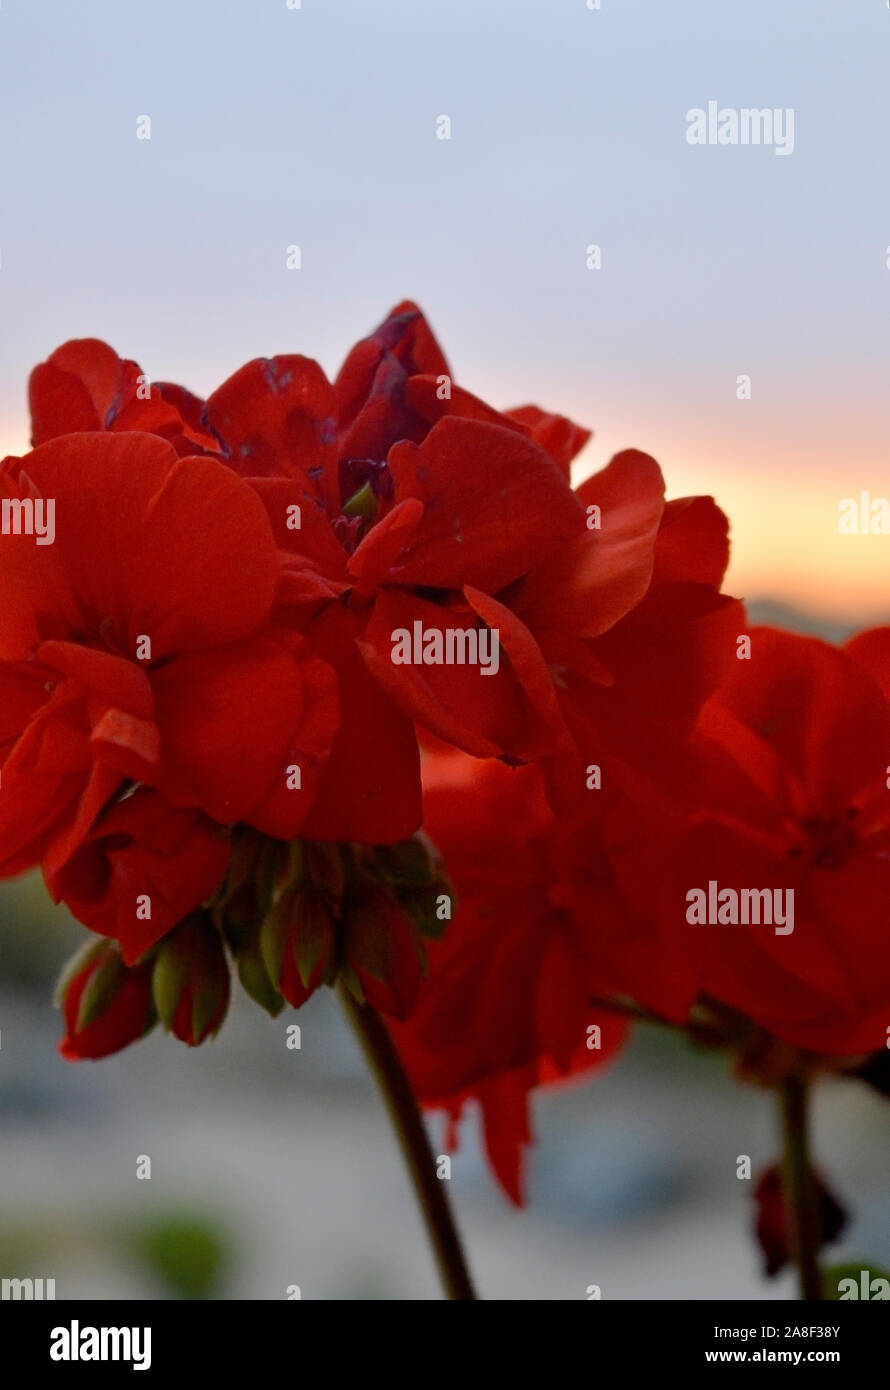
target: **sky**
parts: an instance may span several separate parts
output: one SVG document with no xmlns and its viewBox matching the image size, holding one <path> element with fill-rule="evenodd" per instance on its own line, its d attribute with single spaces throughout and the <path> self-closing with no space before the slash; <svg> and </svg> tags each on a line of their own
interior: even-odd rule
<svg viewBox="0 0 890 1390">
<path fill-rule="evenodd" d="M 712 493 L 731 517 L 734 553 L 727 588 L 749 599 L 769 597 L 855 626 L 890 619 L 890 534 L 840 535 L 838 505 L 848 497 L 890 498 L 886 375 L 890 294 L 890 9 L 884 0 L 600 0 L 417 0 L 180 0 L 2 0 L 0 7 L 0 454 L 27 448 L 26 382 L 29 369 L 68 337 L 101 336 L 157 379 L 178 380 L 203 395 L 251 356 L 303 351 L 334 373 L 348 349 L 404 297 L 416 299 L 430 318 L 460 384 L 502 408 L 532 401 L 576 418 L 596 431 L 577 468 L 584 477 L 626 446 L 647 450 L 663 465 L 670 495 Z M 794 147 L 689 143 L 687 113 L 715 101 L 722 109 L 794 110 Z M 301 247 L 301 269 L 287 269 L 288 246 Z M 138 118 L 148 115 L 152 138 L 137 139 Z M 600 247 L 600 269 L 587 269 L 589 245 Z M 750 399 L 738 399 L 739 377 L 750 377 Z M 436 138 L 447 114 L 452 138 Z"/>
</svg>

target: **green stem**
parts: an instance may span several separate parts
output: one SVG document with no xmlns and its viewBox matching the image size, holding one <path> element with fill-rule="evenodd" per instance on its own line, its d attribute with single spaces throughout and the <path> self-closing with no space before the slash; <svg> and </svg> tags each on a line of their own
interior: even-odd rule
<svg viewBox="0 0 890 1390">
<path fill-rule="evenodd" d="M 784 1082 L 780 1090 L 784 1143 L 783 1178 L 784 1206 L 788 1229 L 788 1242 L 792 1260 L 797 1268 L 801 1299 L 805 1301 L 821 1301 L 823 1297 L 821 1276 L 818 1263 L 818 1253 L 821 1242 L 821 1224 L 817 1193 L 809 1156 L 807 1100 L 807 1084 L 803 1076 L 793 1075 Z"/>
<path fill-rule="evenodd" d="M 392 1039 L 377 1011 L 368 1004 L 359 1004 L 344 984 L 340 983 L 339 992 L 346 1013 L 356 1033 L 390 1114 L 424 1219 L 447 1298 L 451 1300 L 476 1300 L 476 1295 L 446 1194 L 444 1180 L 437 1178 L 435 1160 L 417 1100 Z"/>
</svg>

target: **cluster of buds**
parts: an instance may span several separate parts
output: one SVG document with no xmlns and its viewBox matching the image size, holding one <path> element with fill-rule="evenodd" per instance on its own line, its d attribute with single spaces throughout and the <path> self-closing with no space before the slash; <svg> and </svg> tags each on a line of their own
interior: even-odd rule
<svg viewBox="0 0 890 1390">
<path fill-rule="evenodd" d="M 413 1007 L 426 966 L 424 938 L 439 939 L 453 915 L 454 897 L 439 856 L 423 835 L 386 847 L 274 840 L 242 827 L 234 832 L 228 877 L 214 899 L 191 914 L 134 965 L 125 965 L 116 942 L 103 937 L 86 945 L 67 965 L 56 991 L 67 1029 L 59 1050 L 67 1059 L 101 1058 L 119 1050 L 148 1033 L 158 1023 L 188 1046 L 195 1046 L 219 1032 L 230 1000 L 230 955 L 244 990 L 273 1017 L 288 1003 L 298 1008 L 318 986 L 342 980 L 360 1002 L 367 1002 L 400 1019 Z"/>
<path fill-rule="evenodd" d="M 57 1001 L 63 1009 L 66 1031 L 59 1050 L 68 1060 L 97 1059 L 118 1051 L 147 1034 L 160 1020 L 167 1031 L 192 1047 L 218 1032 L 227 1012 L 230 993 L 229 968 L 222 940 L 208 912 L 202 909 L 192 913 L 134 966 L 125 965 L 115 940 L 102 938 L 88 943 L 66 966 L 57 988 Z"/>
<path fill-rule="evenodd" d="M 286 1002 L 297 1008 L 320 986 L 342 980 L 359 1001 L 366 1002 L 403 1019 L 413 1006 L 427 964 L 423 938 L 440 938 L 453 915 L 454 895 L 438 854 L 423 835 L 386 847 L 295 841 L 285 844 L 242 829 L 236 835 L 228 878 L 214 904 L 213 915 L 234 956 L 242 985 L 252 998 L 274 1016 Z"/>
</svg>

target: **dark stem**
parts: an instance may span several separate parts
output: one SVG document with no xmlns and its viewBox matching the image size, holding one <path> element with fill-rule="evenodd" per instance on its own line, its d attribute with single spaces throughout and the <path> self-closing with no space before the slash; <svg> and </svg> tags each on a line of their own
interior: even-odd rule
<svg viewBox="0 0 890 1390">
<path fill-rule="evenodd" d="M 818 1198 L 809 1157 L 807 1098 L 807 1084 L 803 1076 L 793 1075 L 783 1083 L 780 1093 L 784 1139 L 783 1190 L 790 1253 L 798 1273 L 801 1300 L 821 1301 L 823 1296 L 818 1254 L 821 1242 L 821 1224 Z"/>
<path fill-rule="evenodd" d="M 425 1222 L 447 1298 L 451 1300 L 475 1300 L 477 1296 L 474 1290 L 459 1237 L 446 1194 L 445 1182 L 437 1177 L 435 1160 L 416 1097 L 389 1033 L 376 1010 L 368 1004 L 359 1004 L 342 982 L 338 989 L 346 1013 L 353 1026 L 389 1111 Z"/>
</svg>

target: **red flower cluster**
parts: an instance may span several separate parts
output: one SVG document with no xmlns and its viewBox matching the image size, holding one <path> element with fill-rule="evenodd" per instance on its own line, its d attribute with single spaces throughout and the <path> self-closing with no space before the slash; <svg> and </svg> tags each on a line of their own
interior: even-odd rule
<svg viewBox="0 0 890 1390">
<path fill-rule="evenodd" d="M 848 1059 L 885 1043 L 890 981 L 881 935 L 890 906 L 890 629 L 864 634 L 843 649 L 747 625 L 742 605 L 719 592 L 728 558 L 727 522 L 709 497 L 666 501 L 658 464 L 632 450 L 574 489 L 569 468 L 589 432 L 533 406 L 500 413 L 458 386 L 422 314 L 406 302 L 352 350 L 333 384 L 313 360 L 295 355 L 249 362 L 204 401 L 88 339 L 65 344 L 31 375 L 34 451 L 0 464 L 0 579 L 11 598 L 0 615 L 0 874 L 41 866 L 50 892 L 101 938 L 73 968 L 63 990 L 67 1057 L 101 1056 L 139 1037 L 157 1021 L 192 1046 L 216 1032 L 228 1007 L 231 961 L 246 992 L 272 1013 L 337 980 L 386 1013 L 419 1096 L 456 1118 L 469 1098 L 481 1103 L 489 1155 L 507 1191 L 519 1201 L 530 1090 L 592 1069 L 618 1052 L 631 1017 L 648 1014 L 735 1049 L 749 1071 L 773 1048 Z"/>
<path fill-rule="evenodd" d="M 647 1014 L 691 1030 L 700 1040 L 736 1048 L 741 1072 L 774 1081 L 795 1063 L 857 1058 L 886 1046 L 890 1021 L 890 969 L 883 943 L 890 902 L 890 629 L 870 630 L 838 650 L 818 641 L 756 627 L 740 635 L 727 673 L 701 708 L 687 739 L 683 772 L 663 785 L 643 774 L 607 784 L 592 778 L 585 798 L 544 765 L 515 772 L 490 764 L 480 773 L 458 755 L 438 755 L 428 777 L 427 826 L 445 855 L 462 905 L 458 920 L 433 957 L 432 975 L 411 1018 L 395 1034 L 420 1095 L 456 1117 L 470 1097 L 481 1103 L 489 1155 L 507 1192 L 520 1201 L 522 1147 L 530 1138 L 526 1095 L 536 1084 L 598 1065 L 620 1046 L 627 1015 Z"/>
<path fill-rule="evenodd" d="M 521 1196 L 521 1147 L 531 1139 L 527 1095 L 536 1085 L 595 1068 L 614 1054 L 626 1036 L 626 1019 L 614 1001 L 630 999 L 674 1023 L 684 1023 L 697 990 L 687 957 L 658 919 L 658 889 L 673 843 L 696 804 L 696 778 L 689 771 L 699 710 L 730 672 L 745 623 L 743 606 L 719 593 L 728 558 L 727 522 L 709 497 L 665 502 L 659 468 L 645 455 L 625 453 L 577 489 L 586 514 L 601 526 L 567 546 L 525 588 L 557 686 L 556 708 L 569 736 L 533 767 L 513 771 L 496 762 L 479 766 L 453 752 L 432 754 L 425 773 L 427 830 L 442 852 L 460 902 L 459 918 L 433 954 L 431 977 L 409 1022 L 395 1033 L 418 1094 L 456 1117 L 470 1097 L 481 1103 L 488 1154 L 506 1190 L 518 1202 Z"/>
<path fill-rule="evenodd" d="M 711 503 L 665 507 L 660 471 L 648 457 L 628 452 L 575 492 L 568 467 L 589 433 L 533 406 L 501 414 L 456 385 L 426 321 L 405 303 L 351 352 L 333 385 L 314 362 L 296 355 L 248 363 L 203 402 L 180 387 L 154 382 L 95 339 L 67 343 L 31 375 L 34 452 L 2 462 L 0 488 L 12 525 L 1 539 L 0 570 L 14 599 L 0 621 L 0 677 L 3 699 L 0 865 L 10 875 L 40 862 L 52 896 L 119 946 L 124 970 L 153 961 L 158 994 L 163 944 L 182 923 L 205 911 L 234 951 L 242 980 L 267 1007 L 294 1002 L 337 974 L 402 1018 L 416 998 L 425 958 L 422 937 L 440 934 L 451 908 L 440 867 L 425 856 L 421 882 L 404 880 L 381 856 L 385 846 L 408 848 L 422 820 L 419 737 L 510 765 L 546 764 L 554 784 L 574 779 L 594 743 L 618 780 L 628 775 L 653 740 L 672 755 L 717 664 L 731 604 L 718 598 L 710 570 L 721 569 L 726 527 Z M 671 691 L 639 691 L 640 645 L 657 630 L 676 653 Z M 292 855 L 274 848 L 298 840 L 310 849 L 295 880 Z M 32 518 L 53 514 L 53 535 L 35 535 Z M 243 917 L 246 883 L 253 885 L 252 926 Z M 207 1030 L 174 1029 L 189 1042 Z"/>
</svg>

